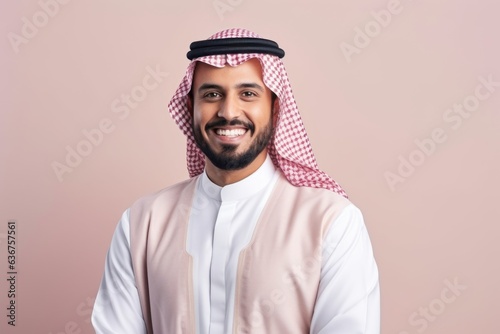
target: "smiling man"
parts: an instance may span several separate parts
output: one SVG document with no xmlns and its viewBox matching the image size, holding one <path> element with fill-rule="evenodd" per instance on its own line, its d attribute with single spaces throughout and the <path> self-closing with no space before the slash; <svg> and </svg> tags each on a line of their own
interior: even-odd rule
<svg viewBox="0 0 500 334">
<path fill-rule="evenodd" d="M 273 130 L 273 121 L 272 116 L 276 101 L 270 89 L 266 87 L 262 80 L 262 70 L 259 60 L 254 58 L 234 67 L 227 66 L 220 68 L 202 63 L 198 64 L 195 72 L 191 97 L 187 102 L 193 118 L 193 133 L 196 143 L 207 158 L 206 171 L 212 181 L 221 186 L 236 182 L 255 172 L 265 161 L 267 154 L 267 146 L 271 138 Z"/>
<path fill-rule="evenodd" d="M 187 158 L 190 179 L 138 200 L 123 215 L 117 227 L 107 256 L 104 274 L 93 311 L 92 322 L 97 333 L 198 333 L 202 334 L 237 333 L 307 334 L 334 333 L 379 333 L 380 306 L 378 273 L 369 238 L 360 212 L 349 200 L 340 186 L 318 168 L 296 105 L 282 61 L 285 52 L 274 42 L 243 29 L 229 29 L 218 33 L 206 40 L 192 43 L 188 57 L 191 61 L 184 78 L 169 104 L 169 111 L 187 138 Z"/>
</svg>

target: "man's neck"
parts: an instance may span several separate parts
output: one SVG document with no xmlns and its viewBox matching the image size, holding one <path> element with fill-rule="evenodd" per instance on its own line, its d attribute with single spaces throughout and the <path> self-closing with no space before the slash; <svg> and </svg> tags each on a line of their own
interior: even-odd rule
<svg viewBox="0 0 500 334">
<path fill-rule="evenodd" d="M 220 169 L 213 165 L 210 160 L 206 159 L 206 167 L 205 167 L 207 175 L 212 182 L 221 187 L 240 181 L 254 173 L 265 162 L 267 155 L 267 150 L 263 150 L 247 167 L 237 170 L 226 170 Z"/>
</svg>

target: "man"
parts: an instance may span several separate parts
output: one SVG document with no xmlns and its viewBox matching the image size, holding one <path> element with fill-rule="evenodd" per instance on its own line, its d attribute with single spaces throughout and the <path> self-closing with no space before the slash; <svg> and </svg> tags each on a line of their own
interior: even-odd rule
<svg viewBox="0 0 500 334">
<path fill-rule="evenodd" d="M 270 333 L 274 334 L 339 333 L 379 333 L 379 288 L 377 268 L 361 213 L 346 197 L 339 185 L 318 168 L 293 97 L 281 58 L 284 54 L 277 44 L 242 29 L 229 29 L 216 34 L 207 40 L 192 43 L 188 58 L 192 60 L 184 78 L 169 105 L 169 111 L 188 139 L 187 156 L 190 179 L 138 200 L 124 213 L 115 232 L 108 254 L 104 274 L 93 311 L 92 321 L 97 333 L 153 333 L 162 334 L 185 333 Z"/>
</svg>

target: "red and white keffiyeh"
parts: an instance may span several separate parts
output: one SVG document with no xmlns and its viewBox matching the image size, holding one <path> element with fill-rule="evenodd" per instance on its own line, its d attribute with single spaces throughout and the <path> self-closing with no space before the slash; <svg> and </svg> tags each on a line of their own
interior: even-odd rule
<svg viewBox="0 0 500 334">
<path fill-rule="evenodd" d="M 263 69 L 263 80 L 265 85 L 276 94 L 279 100 L 278 120 L 275 126 L 275 133 L 268 146 L 268 152 L 275 166 L 281 170 L 289 182 L 294 185 L 328 189 L 346 197 L 345 191 L 331 178 L 325 173 L 319 169 L 294 98 L 283 62 L 279 57 L 267 54 L 253 53 L 249 54 L 234 54 L 205 56 L 193 59 L 189 65 L 182 81 L 168 105 L 169 112 L 178 126 L 187 137 L 187 165 L 190 177 L 201 174 L 205 166 L 205 156 L 196 145 L 192 129 L 192 120 L 187 106 L 188 94 L 191 88 L 196 62 L 200 61 L 216 67 L 223 67 L 227 64 L 231 66 L 236 66 L 252 58 L 259 58 Z M 262 38 L 256 34 L 247 30 L 234 28 L 221 31 L 208 38 L 210 39 L 233 38 Z"/>
</svg>

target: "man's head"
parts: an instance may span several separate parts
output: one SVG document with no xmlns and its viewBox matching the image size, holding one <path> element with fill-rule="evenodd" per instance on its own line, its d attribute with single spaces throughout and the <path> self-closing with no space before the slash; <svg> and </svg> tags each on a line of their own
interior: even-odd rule
<svg viewBox="0 0 500 334">
<path fill-rule="evenodd" d="M 263 82 L 262 67 L 258 59 L 252 58 L 236 66 L 215 67 L 204 63 L 198 63 L 195 70 L 188 105 L 192 118 L 193 133 L 196 144 L 214 166 L 223 170 L 238 170 L 244 168 L 253 163 L 260 165 L 264 161 L 267 154 L 267 146 L 273 134 L 273 113 L 275 100 L 271 91 Z"/>
<path fill-rule="evenodd" d="M 347 197 L 342 188 L 324 172 L 319 169 L 297 107 L 283 62 L 284 51 L 275 42 L 264 39 L 254 33 L 244 29 L 227 29 L 213 35 L 204 41 L 193 42 L 187 56 L 191 61 L 184 77 L 168 106 L 170 112 L 175 122 L 187 137 L 187 167 L 191 177 L 198 175 L 212 167 L 237 172 L 243 168 L 247 172 L 260 164 L 268 153 L 274 164 L 292 185 L 327 189 Z M 252 92 L 259 92 L 253 87 L 243 87 L 248 83 L 257 83 L 264 88 L 265 93 L 254 100 Z M 206 164 L 206 156 L 211 163 Z M 234 132 L 225 132 L 231 128 Z M 203 87 L 204 83 L 212 85 Z"/>
</svg>

